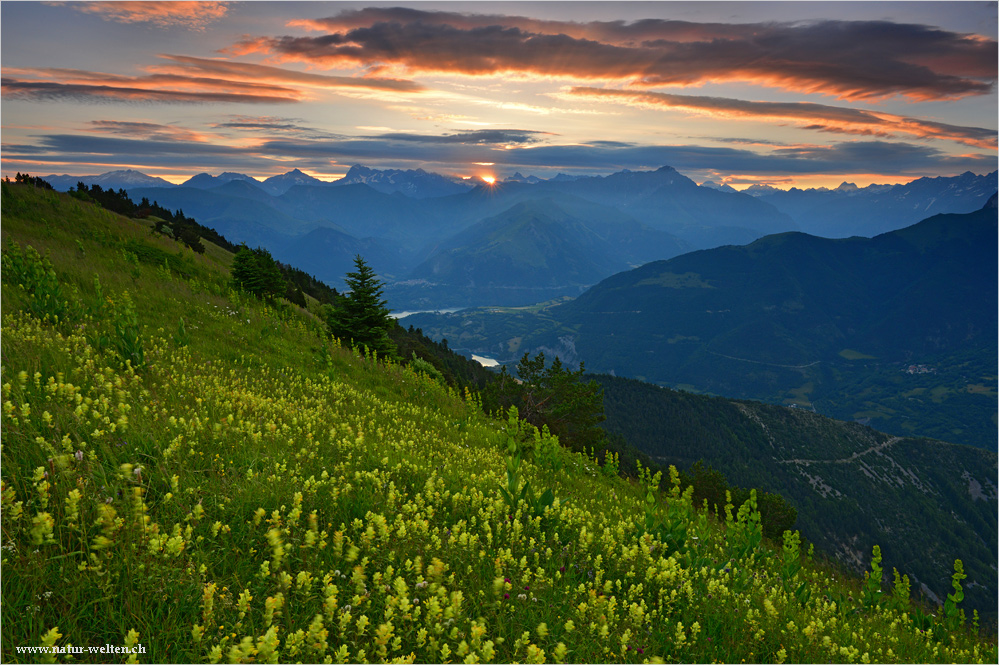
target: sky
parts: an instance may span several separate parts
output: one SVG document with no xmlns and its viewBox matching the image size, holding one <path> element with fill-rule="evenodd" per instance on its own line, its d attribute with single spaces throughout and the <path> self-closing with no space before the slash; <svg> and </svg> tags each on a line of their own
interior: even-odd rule
<svg viewBox="0 0 999 665">
<path fill-rule="evenodd" d="M 708 180 L 742 189 L 752 184 L 807 187 L 904 183 L 919 177 L 991 172 L 997 169 L 997 2 L 981 2 L 16 2 L 0 2 L 0 68 L 2 72 L 0 169 L 4 173 L 91 175 L 130 168 L 180 184 L 197 173 L 241 172 L 261 179 L 297 168 L 324 181 L 340 179 L 352 165 L 431 171 L 463 177 L 608 173 L 671 166 L 699 183 Z"/>
</svg>

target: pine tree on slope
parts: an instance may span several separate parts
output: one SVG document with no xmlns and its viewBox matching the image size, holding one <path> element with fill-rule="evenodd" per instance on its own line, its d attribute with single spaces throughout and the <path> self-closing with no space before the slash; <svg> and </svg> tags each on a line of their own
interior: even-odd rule
<svg viewBox="0 0 999 665">
<path fill-rule="evenodd" d="M 345 282 L 350 292 L 337 302 L 337 307 L 326 309 L 326 321 L 331 334 L 358 347 L 366 347 L 370 350 L 377 351 L 379 356 L 390 356 L 395 354 L 395 346 L 388 337 L 388 331 L 394 323 L 390 316 L 387 301 L 382 298 L 382 284 L 372 269 L 359 254 L 354 261 L 357 270 L 346 273 Z"/>
</svg>

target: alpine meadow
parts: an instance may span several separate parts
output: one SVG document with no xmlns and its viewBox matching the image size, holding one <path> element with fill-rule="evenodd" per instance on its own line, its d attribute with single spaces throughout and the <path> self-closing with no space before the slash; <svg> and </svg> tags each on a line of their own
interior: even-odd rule
<svg viewBox="0 0 999 665">
<path fill-rule="evenodd" d="M 883 570 L 878 546 L 869 553 L 865 578 L 856 577 L 804 547 L 796 530 L 765 540 L 756 490 L 741 505 L 697 506 L 675 467 L 622 479 L 612 453 L 602 460 L 564 448 L 555 436 L 520 419 L 517 408 L 487 415 L 476 392 L 458 390 L 430 373 L 337 341 L 316 314 L 279 298 L 261 299 L 237 287 L 229 271 L 235 255 L 206 240 L 201 254 L 142 222 L 31 183 L 3 183 L 3 635 L 5 660 L 65 660 L 53 653 L 27 655 L 9 645 L 70 648 L 141 643 L 155 661 L 515 662 L 739 662 L 988 662 L 996 657 L 996 643 L 963 608 L 963 562 L 953 561 L 951 592 L 941 610 L 915 602 L 909 577 Z M 105 661 L 77 652 L 73 660 Z"/>
<path fill-rule="evenodd" d="M 0 663 L 999 663 L 999 1 L 745 2 L 558 0 L 516 2 L 157 1 L 2 2 L 0 205 Z"/>
</svg>

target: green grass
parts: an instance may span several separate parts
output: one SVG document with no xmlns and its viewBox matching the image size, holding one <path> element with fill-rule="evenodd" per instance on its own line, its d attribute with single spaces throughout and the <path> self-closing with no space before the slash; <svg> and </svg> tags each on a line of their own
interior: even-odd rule
<svg viewBox="0 0 999 665">
<path fill-rule="evenodd" d="M 797 388 L 788 391 L 790 398 L 786 398 L 783 403 L 787 404 L 794 403 L 804 407 L 811 406 L 810 395 L 814 392 L 815 386 L 813 382 L 808 382 Z"/>
<path fill-rule="evenodd" d="M 847 360 L 876 359 L 876 356 L 872 356 L 852 349 L 844 349 L 839 352 L 839 356 Z"/>
<path fill-rule="evenodd" d="M 700 274 L 689 272 L 680 274 L 665 272 L 655 277 L 647 278 L 636 283 L 636 286 L 648 285 L 659 286 L 666 288 L 682 289 L 693 288 L 715 288 L 709 283 L 703 280 Z"/>
<path fill-rule="evenodd" d="M 554 494 L 555 504 L 540 517 L 504 501 L 510 423 L 487 418 L 472 395 L 460 396 L 406 367 L 369 358 L 327 339 L 313 316 L 293 306 L 265 304 L 230 290 L 225 265 L 213 249 L 199 256 L 142 226 L 58 194 L 3 186 L 5 271 L 2 289 L 2 657 L 7 662 L 37 661 L 40 656 L 17 653 L 16 646 L 143 644 L 147 661 L 532 662 L 995 661 L 995 642 L 942 617 L 920 633 L 918 610 L 902 598 L 865 601 L 862 581 L 841 578 L 794 548 L 759 541 L 750 507 L 721 525 L 664 481 L 662 494 L 605 474 L 586 456 L 546 447 L 544 465 L 529 450 L 518 477 Z M 69 310 L 59 321 L 26 313 L 40 302 L 34 283 L 14 284 L 7 276 L 14 246 L 35 248 L 52 263 Z M 128 259 L 122 249 L 140 242 L 190 263 L 189 275 Z M 131 366 L 119 350 L 128 333 L 128 300 L 133 302 L 142 362 Z M 107 662 L 108 656 L 77 655 L 76 661 Z"/>
<path fill-rule="evenodd" d="M 936 386 L 930 390 L 930 395 L 931 399 L 935 402 L 940 403 L 944 400 L 947 394 L 951 392 L 950 388 L 946 386 Z"/>
</svg>

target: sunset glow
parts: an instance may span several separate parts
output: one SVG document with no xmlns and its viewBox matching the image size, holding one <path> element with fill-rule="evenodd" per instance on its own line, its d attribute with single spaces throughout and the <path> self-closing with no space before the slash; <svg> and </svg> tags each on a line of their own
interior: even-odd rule
<svg viewBox="0 0 999 665">
<path fill-rule="evenodd" d="M 703 3 L 697 2 L 410 3 L 375 7 L 319 2 L 300 3 L 146 2 L 28 3 L 2 3 L 3 83 L 2 171 L 85 175 L 129 167 L 179 183 L 196 173 L 233 171 L 264 178 L 298 168 L 328 181 L 356 164 L 383 169 L 421 169 L 453 176 L 486 166 L 482 181 L 492 184 L 513 177 L 598 174 L 671 166 L 699 183 L 709 179 L 741 189 L 760 182 L 786 187 L 850 181 L 884 183 L 996 170 L 996 3 L 944 2 Z"/>
</svg>

